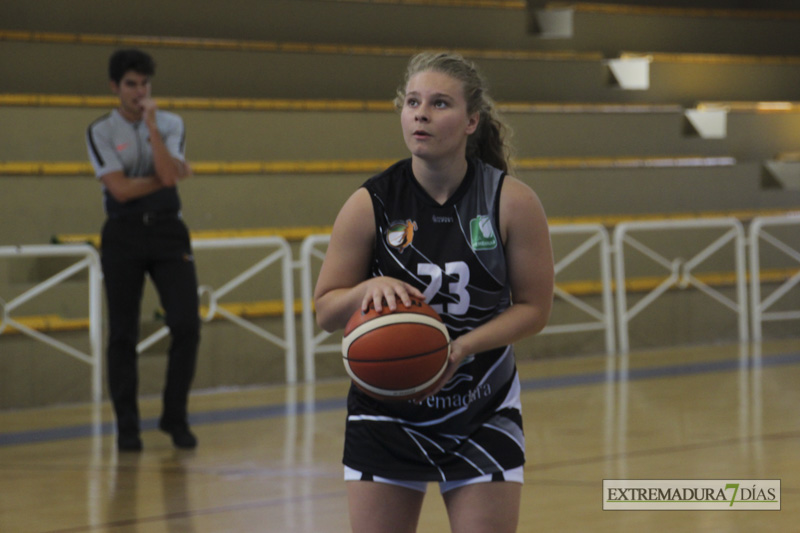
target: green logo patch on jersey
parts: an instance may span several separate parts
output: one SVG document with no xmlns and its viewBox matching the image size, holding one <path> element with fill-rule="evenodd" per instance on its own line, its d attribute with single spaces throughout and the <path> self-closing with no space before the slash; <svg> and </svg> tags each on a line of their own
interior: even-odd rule
<svg viewBox="0 0 800 533">
<path fill-rule="evenodd" d="M 471 245 L 474 250 L 487 250 L 496 248 L 497 244 L 497 240 L 494 233 L 490 217 L 484 215 L 480 215 L 470 221 Z"/>
</svg>

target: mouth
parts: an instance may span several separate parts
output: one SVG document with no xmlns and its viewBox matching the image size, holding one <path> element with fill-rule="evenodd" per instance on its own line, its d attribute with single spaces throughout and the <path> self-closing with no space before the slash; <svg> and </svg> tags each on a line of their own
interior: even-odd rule
<svg viewBox="0 0 800 533">
<path fill-rule="evenodd" d="M 431 134 L 423 130 L 417 130 L 413 132 L 413 136 L 416 138 L 427 138 L 431 137 Z"/>
</svg>

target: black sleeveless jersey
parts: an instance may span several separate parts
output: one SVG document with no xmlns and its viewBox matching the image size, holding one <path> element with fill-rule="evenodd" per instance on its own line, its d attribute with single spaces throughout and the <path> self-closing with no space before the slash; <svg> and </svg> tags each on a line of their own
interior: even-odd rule
<svg viewBox="0 0 800 533">
<path fill-rule="evenodd" d="M 500 236 L 498 206 L 504 172 L 478 161 L 469 161 L 467 173 L 459 189 L 441 206 L 425 192 L 413 176 L 411 159 L 399 162 L 364 183 L 372 199 L 376 230 L 371 276 L 391 276 L 418 287 L 444 320 L 452 339 L 492 319 L 510 306 L 505 256 Z M 352 386 L 349 395 L 344 464 L 357 470 L 379 476 L 400 479 L 439 481 L 469 478 L 517 467 L 524 463 L 524 444 L 519 399 L 519 385 L 512 347 L 508 346 L 468 357 L 442 391 L 422 403 L 376 401 Z"/>
<path fill-rule="evenodd" d="M 393 166 L 383 174 L 368 181 L 365 186 L 371 194 L 374 208 L 377 237 L 371 276 L 389 276 L 403 280 L 423 291 L 429 304 L 443 317 L 452 339 L 485 322 L 509 306 L 504 250 L 500 241 L 497 207 L 503 173 L 487 165 L 470 163 L 467 174 L 460 187 L 446 203 L 440 206 L 423 190 L 412 174 L 410 160 L 405 160 Z"/>
</svg>

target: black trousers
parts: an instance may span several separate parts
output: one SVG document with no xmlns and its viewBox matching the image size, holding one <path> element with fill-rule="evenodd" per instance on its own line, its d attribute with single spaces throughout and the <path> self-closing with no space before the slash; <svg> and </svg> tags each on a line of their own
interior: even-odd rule
<svg viewBox="0 0 800 533">
<path fill-rule="evenodd" d="M 120 434 L 138 434 L 140 422 L 137 399 L 138 375 L 136 346 L 139 339 L 141 304 L 146 273 L 156 287 L 171 335 L 163 399 L 162 424 L 173 427 L 187 424 L 188 395 L 195 371 L 200 334 L 199 303 L 196 272 L 188 230 L 177 214 L 141 217 L 109 218 L 103 226 L 101 254 L 108 308 L 109 330 L 107 353 L 107 367 L 109 388 Z"/>
</svg>

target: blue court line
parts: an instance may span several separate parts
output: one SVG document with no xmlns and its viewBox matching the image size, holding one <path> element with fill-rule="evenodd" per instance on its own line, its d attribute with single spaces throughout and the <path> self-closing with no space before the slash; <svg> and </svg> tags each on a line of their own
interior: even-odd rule
<svg viewBox="0 0 800 533">
<path fill-rule="evenodd" d="M 737 359 L 708 362 L 689 363 L 665 366 L 629 369 L 626 374 L 626 378 L 616 369 L 611 379 L 615 382 L 651 379 L 740 370 L 742 366 L 742 361 Z M 552 389 L 581 385 L 594 385 L 608 382 L 609 378 L 606 372 L 598 372 L 524 380 L 520 383 L 524 391 Z M 762 368 L 767 368 L 800 363 L 800 353 L 788 353 L 762 357 L 758 366 Z M 758 363 L 749 357 L 745 362 L 746 368 L 751 369 Z"/>
<path fill-rule="evenodd" d="M 283 404 L 194 413 L 190 417 L 190 421 L 193 426 L 217 423 L 245 421 L 333 411 L 346 409 L 346 397 L 315 401 L 310 404 L 302 402 L 293 405 Z M 617 369 L 611 378 L 614 382 L 641 380 L 734 371 L 742 369 L 742 362 L 737 359 L 708 362 L 688 363 L 683 364 L 631 369 L 623 376 Z M 7 433 L 0 433 L 0 446 L 12 446 L 94 436 L 99 429 L 102 435 L 113 435 L 115 430 L 113 422 L 106 422 L 97 427 L 90 424 Z M 577 386 L 602 384 L 610 380 L 606 372 L 587 373 L 522 380 L 521 387 L 523 391 L 547 390 Z M 758 367 L 763 368 L 800 364 L 800 353 L 787 353 L 762 357 Z M 140 425 L 143 431 L 153 430 L 157 429 L 157 418 L 143 419 Z M 752 369 L 757 363 L 749 357 L 745 362 L 747 368 Z"/>
</svg>

